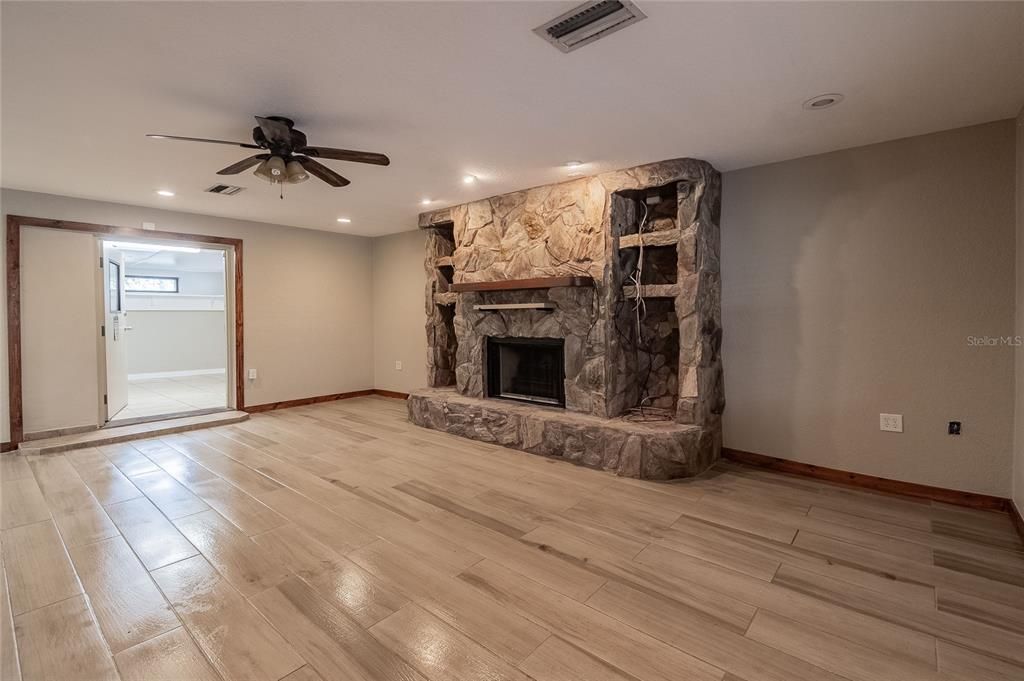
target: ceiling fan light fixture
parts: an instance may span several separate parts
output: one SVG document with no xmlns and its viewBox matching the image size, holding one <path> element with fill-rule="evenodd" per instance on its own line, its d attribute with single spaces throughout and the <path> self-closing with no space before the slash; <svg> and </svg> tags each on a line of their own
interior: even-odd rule
<svg viewBox="0 0 1024 681">
<path fill-rule="evenodd" d="M 309 175 L 301 164 L 296 160 L 291 160 L 286 165 L 287 181 L 291 184 L 295 184 L 303 182 L 309 179 Z"/>
<path fill-rule="evenodd" d="M 270 156 L 272 157 L 262 162 L 254 172 L 254 175 L 270 183 L 280 183 L 287 180 L 287 169 L 285 163 L 281 157 L 277 156 Z"/>
</svg>

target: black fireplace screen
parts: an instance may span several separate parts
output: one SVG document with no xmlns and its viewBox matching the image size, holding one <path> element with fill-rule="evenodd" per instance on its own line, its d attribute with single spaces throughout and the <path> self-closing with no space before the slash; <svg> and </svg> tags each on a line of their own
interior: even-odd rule
<svg viewBox="0 0 1024 681">
<path fill-rule="evenodd" d="M 544 338 L 487 338 L 487 396 L 550 405 L 564 406 L 564 340 Z"/>
</svg>

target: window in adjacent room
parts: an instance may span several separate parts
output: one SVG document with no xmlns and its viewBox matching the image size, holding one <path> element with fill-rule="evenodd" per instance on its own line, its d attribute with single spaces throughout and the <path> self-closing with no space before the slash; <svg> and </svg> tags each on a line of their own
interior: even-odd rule
<svg viewBox="0 0 1024 681">
<path fill-rule="evenodd" d="M 125 277 L 125 292 L 157 293 L 179 293 L 179 281 L 178 277 L 157 276 L 135 276 L 129 275 Z"/>
</svg>

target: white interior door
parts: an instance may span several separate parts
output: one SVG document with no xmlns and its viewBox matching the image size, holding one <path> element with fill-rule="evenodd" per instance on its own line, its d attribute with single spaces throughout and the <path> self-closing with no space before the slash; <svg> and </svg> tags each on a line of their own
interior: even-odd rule
<svg viewBox="0 0 1024 681">
<path fill-rule="evenodd" d="M 124 254 L 104 247 L 101 261 L 103 270 L 104 292 L 104 324 L 103 333 L 105 341 L 106 373 L 106 421 L 110 421 L 128 405 L 128 378 L 126 353 L 128 324 L 125 308 L 124 275 Z"/>
</svg>

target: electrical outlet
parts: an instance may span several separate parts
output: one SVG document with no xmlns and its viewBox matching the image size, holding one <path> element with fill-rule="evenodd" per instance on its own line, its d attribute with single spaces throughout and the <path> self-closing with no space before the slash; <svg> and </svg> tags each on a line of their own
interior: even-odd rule
<svg viewBox="0 0 1024 681">
<path fill-rule="evenodd" d="M 395 370 L 400 371 L 404 370 L 403 369 L 403 364 L 401 360 L 396 360 L 395 363 Z"/>
<path fill-rule="evenodd" d="M 880 431 L 903 433 L 903 418 L 901 414 L 888 414 L 882 413 L 880 416 Z"/>
<path fill-rule="evenodd" d="M 248 379 L 251 380 L 256 380 L 257 378 L 257 370 L 254 368 L 250 368 L 248 371 Z"/>
<path fill-rule="evenodd" d="M 948 435 L 961 435 L 962 425 L 960 421 L 949 421 L 948 424 Z"/>
</svg>

